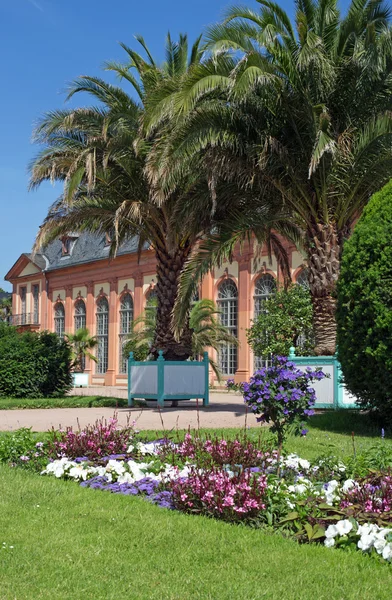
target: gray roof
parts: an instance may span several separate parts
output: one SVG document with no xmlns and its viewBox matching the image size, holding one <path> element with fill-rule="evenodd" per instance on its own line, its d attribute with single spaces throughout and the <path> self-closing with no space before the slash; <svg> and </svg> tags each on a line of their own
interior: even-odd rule
<svg viewBox="0 0 392 600">
<path fill-rule="evenodd" d="M 43 255 L 41 254 L 35 254 L 35 256 L 34 256 L 30 253 L 24 253 L 24 257 L 25 256 L 30 260 L 39 268 L 43 271 L 46 267 L 46 261 Z"/>
<path fill-rule="evenodd" d="M 97 261 L 109 258 L 109 247 L 106 243 L 105 236 L 87 233 L 85 232 L 80 234 L 72 234 L 75 238 L 71 245 L 71 250 L 69 255 L 62 256 L 62 240 L 56 240 L 43 249 L 42 253 L 44 256 L 36 255 L 34 262 L 39 266 L 36 259 L 40 256 L 45 264 L 42 268 L 50 271 L 72 266 Z M 117 253 L 118 256 L 137 252 L 138 242 L 138 238 L 134 237 L 128 240 L 121 245 Z M 149 247 L 147 243 L 144 248 L 145 250 Z M 48 264 L 46 267 L 46 260 Z"/>
</svg>

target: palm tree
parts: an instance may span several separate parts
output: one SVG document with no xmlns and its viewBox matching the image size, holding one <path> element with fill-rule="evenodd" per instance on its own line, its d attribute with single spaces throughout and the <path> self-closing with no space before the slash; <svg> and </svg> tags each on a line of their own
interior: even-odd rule
<svg viewBox="0 0 392 600">
<path fill-rule="evenodd" d="M 177 298 L 180 275 L 193 250 L 212 233 L 219 238 L 227 223 L 235 220 L 235 215 L 253 214 L 253 192 L 245 188 L 239 190 L 236 180 L 220 183 L 214 181 L 214 174 L 208 167 L 208 156 L 203 157 L 182 171 L 178 169 L 169 186 L 168 178 L 162 178 L 163 187 L 148 166 L 159 153 L 162 141 L 168 138 L 174 123 L 161 111 L 160 94 L 162 89 L 177 90 L 201 62 L 200 37 L 189 52 L 187 36 L 181 36 L 176 43 L 168 36 L 166 44 L 166 61 L 162 64 L 156 64 L 142 37 L 137 38 L 145 52 L 147 59 L 123 44 L 129 60 L 126 64 L 107 63 L 106 67 L 117 74 L 138 96 L 137 102 L 121 87 L 111 85 L 96 77 L 81 77 L 71 86 L 69 97 L 81 92 L 89 94 L 100 105 L 84 108 L 56 111 L 47 114 L 36 129 L 35 138 L 45 147 L 31 164 L 31 187 L 35 188 L 48 179 L 64 182 L 64 193 L 53 205 L 37 236 L 36 249 L 71 231 L 110 232 L 111 254 L 115 254 L 120 244 L 131 235 L 139 238 L 139 253 L 147 242 L 154 249 L 157 261 L 157 281 L 156 290 L 158 305 L 155 334 L 152 349 L 155 358 L 162 349 L 167 360 L 187 359 L 192 353 L 192 334 L 189 324 L 190 297 L 182 302 L 183 313 L 180 332 L 176 336 L 172 326 L 173 307 Z M 271 221 L 275 222 L 276 212 L 269 210 L 268 217 L 260 210 L 259 238 L 267 239 L 271 231 Z M 159 115 L 163 113 L 154 130 L 147 132 L 144 123 L 145 115 Z M 281 245 L 277 241 L 273 248 L 278 254 L 278 259 L 287 270 L 287 259 Z"/>
<path fill-rule="evenodd" d="M 137 38 L 146 53 L 146 58 L 122 44 L 130 60 L 125 64 L 107 63 L 107 69 L 115 71 L 125 83 L 129 83 L 138 97 L 137 101 L 121 87 L 110 85 L 100 78 L 84 76 L 75 81 L 70 90 L 69 97 L 84 91 L 100 104 L 91 107 L 57 111 L 46 114 L 35 131 L 36 140 L 45 146 L 31 164 L 31 187 L 35 188 L 46 180 L 58 180 L 64 182 L 64 191 L 61 197 L 50 209 L 36 239 L 35 249 L 70 231 L 87 231 L 103 234 L 110 232 L 112 241 L 111 254 L 115 254 L 120 244 L 131 236 L 137 236 L 139 241 L 139 254 L 147 242 L 154 249 L 157 261 L 157 279 L 156 292 L 158 300 L 157 323 L 152 351 L 155 357 L 160 349 L 167 359 L 186 359 L 191 353 L 191 333 L 186 322 L 181 338 L 176 340 L 171 328 L 172 310 L 176 298 L 179 276 L 192 247 L 211 226 L 211 204 L 207 182 L 196 173 L 185 173 L 172 193 L 163 198 L 159 186 L 151 183 L 144 171 L 147 155 L 155 139 L 138 137 L 139 123 L 146 104 L 160 81 L 174 81 L 177 86 L 189 68 L 200 60 L 199 38 L 188 53 L 188 37 L 180 36 L 179 42 L 173 42 L 169 34 L 166 44 L 166 61 L 160 65 L 155 62 L 142 37 Z M 168 123 L 163 123 L 158 135 L 163 135 Z"/>
<path fill-rule="evenodd" d="M 281 203 L 291 215 L 292 221 L 300 228 L 308 266 L 309 284 L 314 310 L 314 325 L 317 354 L 334 354 L 336 341 L 335 292 L 344 240 L 348 237 L 356 220 L 372 194 L 383 186 L 392 176 L 392 39 L 390 23 L 391 12 L 384 0 L 352 0 L 345 15 L 341 15 L 336 0 L 297 0 L 294 24 L 280 5 L 268 0 L 258 0 L 259 11 L 238 7 L 228 10 L 225 21 L 207 30 L 207 47 L 211 55 L 195 68 L 177 91 L 163 90 L 161 100 L 162 112 L 176 114 L 181 127 L 175 129 L 154 166 L 157 178 L 163 175 L 170 160 L 180 172 L 200 154 L 206 152 L 215 157 L 216 177 L 237 177 L 250 187 L 257 185 L 263 193 L 259 197 L 260 202 Z M 154 114 L 147 122 L 149 131 L 154 129 Z"/>
<path fill-rule="evenodd" d="M 192 349 L 191 358 L 197 360 L 202 356 L 204 351 L 209 348 L 219 351 L 221 343 L 239 344 L 237 338 L 230 334 L 228 330 L 220 323 L 219 319 L 220 311 L 216 308 L 215 303 L 211 300 L 203 299 L 194 303 L 190 311 L 190 327 L 192 331 Z M 153 343 L 156 317 L 156 310 L 147 310 L 144 314 L 134 321 L 132 329 L 124 345 L 124 351 L 127 355 L 131 350 L 134 354 L 135 360 L 146 360 L 149 354 Z M 210 364 L 220 381 L 221 375 L 218 365 L 214 360 L 210 358 Z"/>
<path fill-rule="evenodd" d="M 84 372 L 85 362 L 86 357 L 97 363 L 97 359 L 91 352 L 97 345 L 98 342 L 96 336 L 90 336 L 89 330 L 86 328 L 80 328 L 73 334 L 66 334 L 65 337 L 72 349 L 72 366 L 74 371 Z"/>
</svg>

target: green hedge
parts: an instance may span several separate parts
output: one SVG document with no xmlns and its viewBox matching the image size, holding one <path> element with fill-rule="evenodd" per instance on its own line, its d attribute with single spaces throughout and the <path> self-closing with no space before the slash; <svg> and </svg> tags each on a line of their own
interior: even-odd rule
<svg viewBox="0 0 392 600">
<path fill-rule="evenodd" d="M 338 336 L 338 353 L 347 387 L 351 392 L 357 396 L 363 408 L 377 409 L 385 417 L 392 419 L 392 182 L 372 197 L 355 228 L 352 236 L 344 245 L 340 277 L 338 285 L 338 305 L 337 314 Z"/>
<path fill-rule="evenodd" d="M 62 397 L 72 387 L 71 362 L 71 349 L 65 341 L 60 340 L 56 334 L 47 332 L 36 333 L 28 332 L 20 334 L 12 327 L 0 323 L 0 397 L 36 398 L 41 397 Z"/>
</svg>

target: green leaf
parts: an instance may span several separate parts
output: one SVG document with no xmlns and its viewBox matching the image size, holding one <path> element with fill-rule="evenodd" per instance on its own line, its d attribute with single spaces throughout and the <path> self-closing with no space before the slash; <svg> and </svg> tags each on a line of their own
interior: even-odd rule
<svg viewBox="0 0 392 600">
<path fill-rule="evenodd" d="M 295 511 L 290 513 L 285 517 L 285 518 L 280 521 L 280 524 L 283 523 L 291 521 L 295 521 L 298 518 L 299 514 L 299 513 Z"/>
</svg>

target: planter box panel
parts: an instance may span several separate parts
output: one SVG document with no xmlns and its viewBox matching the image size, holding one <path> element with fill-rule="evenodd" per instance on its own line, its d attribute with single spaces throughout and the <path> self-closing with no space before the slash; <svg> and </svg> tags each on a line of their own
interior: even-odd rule
<svg viewBox="0 0 392 600">
<path fill-rule="evenodd" d="M 158 368 L 156 364 L 130 366 L 130 383 L 131 381 L 130 391 L 131 395 L 141 395 L 145 394 L 149 396 L 158 394 Z"/>
<path fill-rule="evenodd" d="M 342 390 L 342 395 L 340 407 L 343 408 L 359 408 L 359 407 L 356 402 L 357 401 L 356 397 L 348 392 L 348 391 L 343 384 L 341 384 Z"/>
<path fill-rule="evenodd" d="M 179 396 L 184 395 L 195 397 L 203 396 L 205 392 L 205 366 L 202 364 L 191 364 L 177 365 L 165 365 L 164 370 L 164 396 Z"/>
<path fill-rule="evenodd" d="M 335 370 L 333 364 L 311 363 L 302 362 L 299 364 L 297 363 L 298 367 L 304 370 L 308 367 L 315 369 L 320 368 L 329 377 L 319 381 L 314 381 L 311 385 L 314 389 L 316 393 L 316 402 L 315 406 L 323 405 L 323 407 L 329 407 L 333 408 L 334 404 L 335 376 Z"/>
<path fill-rule="evenodd" d="M 295 349 L 291 347 L 289 358 L 295 363 L 298 368 L 303 369 L 309 367 L 313 369 L 318 368 L 322 368 L 323 372 L 331 376 L 327 379 L 324 379 L 318 382 L 314 382 L 311 386 L 315 389 L 317 398 L 315 408 L 355 409 L 359 408 L 356 402 L 356 398 L 347 391 L 342 381 L 342 374 L 340 364 L 335 356 L 307 357 L 299 357 L 295 356 Z"/>
<path fill-rule="evenodd" d="M 73 373 L 73 383 L 74 387 L 88 387 L 89 381 L 89 374 L 87 373 Z"/>
</svg>

